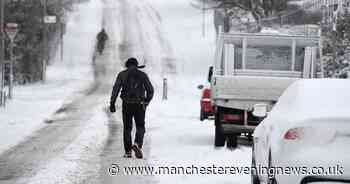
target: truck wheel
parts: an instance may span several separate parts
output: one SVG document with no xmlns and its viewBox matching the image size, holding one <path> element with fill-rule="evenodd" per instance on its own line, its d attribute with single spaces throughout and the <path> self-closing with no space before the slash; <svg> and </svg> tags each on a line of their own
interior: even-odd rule
<svg viewBox="0 0 350 184">
<path fill-rule="evenodd" d="M 231 135 L 227 137 L 227 148 L 229 149 L 233 149 L 237 148 L 237 135 Z"/>
<path fill-rule="evenodd" d="M 276 178 L 275 177 L 275 173 L 270 173 L 269 171 L 268 176 L 268 180 L 267 184 L 277 184 Z M 273 167 L 272 165 L 272 161 L 271 150 L 269 151 L 268 160 L 268 166 L 269 170 Z"/>
<path fill-rule="evenodd" d="M 255 170 L 255 172 L 252 172 L 251 175 L 251 184 L 260 184 L 260 182 L 259 178 L 257 174 L 258 174 L 256 169 Z M 255 153 L 254 150 L 254 144 L 253 142 L 252 149 L 252 168 L 255 168 L 256 168 Z"/>
<path fill-rule="evenodd" d="M 218 147 L 223 147 L 225 144 L 225 137 L 222 131 L 222 130 L 221 126 L 216 125 L 215 128 L 215 146 Z"/>
<path fill-rule="evenodd" d="M 252 142 L 253 140 L 253 136 L 250 132 L 247 136 L 249 142 Z"/>
</svg>

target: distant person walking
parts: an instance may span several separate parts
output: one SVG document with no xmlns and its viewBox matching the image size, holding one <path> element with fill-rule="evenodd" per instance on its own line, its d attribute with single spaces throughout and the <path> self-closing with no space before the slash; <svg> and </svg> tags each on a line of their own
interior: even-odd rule
<svg viewBox="0 0 350 184">
<path fill-rule="evenodd" d="M 105 43 L 108 39 L 108 36 L 104 28 L 98 33 L 97 38 L 97 42 L 98 40 L 97 47 L 98 51 L 101 56 L 105 47 Z"/>
<path fill-rule="evenodd" d="M 125 158 L 132 158 L 132 150 L 134 151 L 137 158 L 143 158 L 142 148 L 145 131 L 145 115 L 146 109 L 148 105 L 152 99 L 154 94 L 154 89 L 146 73 L 142 72 L 137 68 L 143 68 L 138 65 L 138 61 L 134 58 L 131 58 L 126 61 L 125 65 L 127 69 L 119 73 L 116 80 L 111 97 L 110 104 L 110 110 L 112 113 L 116 112 L 115 103 L 121 89 L 122 108 L 122 112 L 124 128 L 124 140 Z M 133 126 L 133 119 L 135 120 L 136 128 L 136 133 L 135 138 L 134 145 L 132 145 L 132 136 L 131 134 Z"/>
</svg>

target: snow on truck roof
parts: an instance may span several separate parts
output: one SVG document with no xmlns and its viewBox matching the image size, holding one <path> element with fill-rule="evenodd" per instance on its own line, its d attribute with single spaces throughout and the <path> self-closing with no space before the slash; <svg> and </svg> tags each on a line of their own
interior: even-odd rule
<svg viewBox="0 0 350 184">
<path fill-rule="evenodd" d="M 238 45 L 242 44 L 243 39 L 245 38 L 247 39 L 249 43 L 257 44 L 278 45 L 290 45 L 292 44 L 292 40 L 295 40 L 297 45 L 302 46 L 317 46 L 320 42 L 320 37 L 318 36 L 306 36 L 302 35 L 282 34 L 277 34 L 255 33 L 221 33 L 220 38 L 226 43 L 231 43 L 238 44 Z"/>
<path fill-rule="evenodd" d="M 350 79 L 302 79 L 304 80 L 299 80 L 290 85 L 287 89 L 282 95 L 273 109 L 270 115 L 284 116 L 286 118 L 291 119 L 295 121 L 300 120 L 313 119 L 332 118 L 341 118 L 350 119 Z"/>
<path fill-rule="evenodd" d="M 302 39 L 313 40 L 318 39 L 321 37 L 317 35 L 305 36 L 307 35 L 293 34 L 288 34 L 282 33 L 278 34 L 274 33 L 248 33 L 236 32 L 238 33 L 232 32 L 234 33 L 221 33 L 221 36 L 225 38 L 240 37 L 258 37 L 275 38 L 291 38 Z"/>
</svg>

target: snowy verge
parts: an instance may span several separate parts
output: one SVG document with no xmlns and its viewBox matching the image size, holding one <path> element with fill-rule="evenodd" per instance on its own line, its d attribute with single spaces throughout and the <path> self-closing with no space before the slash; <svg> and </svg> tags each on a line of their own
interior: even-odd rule
<svg viewBox="0 0 350 184">
<path fill-rule="evenodd" d="M 108 136 L 108 130 L 107 126 L 108 120 L 105 114 L 105 108 L 101 104 L 96 110 L 93 117 L 89 120 L 79 136 L 59 155 L 48 164 L 39 169 L 38 174 L 24 183 L 33 184 L 37 184 L 41 183 L 50 184 L 65 183 L 63 184 L 78 183 L 98 183 L 97 181 L 100 169 L 100 156 Z"/>
<path fill-rule="evenodd" d="M 67 26 L 67 31 L 64 39 L 65 47 L 64 59 L 62 62 L 58 60 L 51 66 L 48 67 L 47 74 L 47 80 L 44 84 L 39 83 L 23 86 L 16 86 L 14 90 L 14 99 L 10 101 L 5 108 L 0 108 L 0 129 L 2 133 L 0 135 L 0 154 L 23 141 L 37 130 L 45 126 L 44 120 L 49 117 L 60 107 L 66 103 L 68 103 L 76 96 L 81 94 L 91 83 L 93 79 L 93 74 L 91 64 L 92 54 L 86 54 L 94 52 L 95 36 L 101 27 L 102 13 L 101 1 L 91 1 L 77 5 L 74 12 L 71 12 L 68 16 L 69 18 Z M 100 9 L 101 11 L 95 11 Z"/>
<path fill-rule="evenodd" d="M 23 141 L 34 132 L 45 126 L 44 121 L 52 115 L 58 109 L 63 105 L 70 102 L 73 95 L 76 96 L 82 90 L 87 88 L 92 81 L 92 77 L 74 76 L 69 77 L 65 75 L 67 71 L 67 67 L 63 66 L 54 66 L 49 67 L 48 74 L 48 80 L 43 84 L 38 83 L 24 86 L 16 86 L 14 90 L 14 99 L 8 102 L 6 107 L 0 109 L 0 130 L 2 130 L 0 137 L 0 153 L 7 150 L 16 145 L 20 142 Z M 87 76 L 92 76 L 91 67 L 88 65 L 84 65 L 79 68 L 69 70 Z"/>
</svg>

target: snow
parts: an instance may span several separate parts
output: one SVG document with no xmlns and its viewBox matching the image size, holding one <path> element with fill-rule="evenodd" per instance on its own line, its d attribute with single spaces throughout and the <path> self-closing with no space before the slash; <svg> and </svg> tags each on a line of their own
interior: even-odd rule
<svg viewBox="0 0 350 184">
<path fill-rule="evenodd" d="M 135 29 L 139 27 L 138 22 L 142 24 L 141 37 L 136 31 L 127 29 L 122 35 L 126 36 L 126 41 L 130 44 L 138 43 L 132 51 L 141 62 L 146 61 L 147 66 L 145 70 L 149 75 L 155 87 L 155 97 L 147 110 L 146 121 L 145 154 L 146 160 L 125 160 L 116 158 L 115 162 L 123 166 L 149 165 L 154 166 L 189 166 L 206 167 L 214 164 L 219 167 L 241 166 L 250 167 L 251 149 L 245 146 L 241 146 L 235 151 L 214 148 L 214 120 L 203 122 L 199 121 L 199 101 L 201 92 L 196 87 L 206 82 L 208 67 L 212 64 L 215 48 L 215 38 L 214 27 L 212 23 L 212 12 L 206 15 L 207 26 L 206 30 L 207 35 L 204 39 L 201 34 L 202 18 L 201 11 L 192 7 L 189 0 L 172 1 L 150 0 L 136 1 L 129 1 L 123 5 L 128 10 L 144 10 L 131 15 L 127 12 L 123 12 L 128 19 L 127 24 Z M 163 175 L 154 177 L 158 183 L 249 183 L 251 175 L 210 175 L 180 176 Z M 170 57 L 172 62 L 176 62 L 177 74 L 168 74 L 165 69 L 156 67 L 166 57 Z M 162 100 L 162 82 L 165 75 L 168 80 L 169 89 L 167 102 Z M 135 176 L 130 176 L 139 183 L 147 183 L 148 177 L 142 178 Z M 121 121 L 121 114 L 119 112 L 113 116 Z M 117 177 L 116 181 L 124 181 L 123 177 Z M 124 150 L 118 150 L 115 154 L 122 154 Z"/>
<path fill-rule="evenodd" d="M 263 28 L 262 29 L 260 32 L 262 33 L 269 34 L 282 34 L 276 29 L 265 27 Z"/>
<path fill-rule="evenodd" d="M 289 3 L 289 4 L 293 4 L 301 6 L 307 2 L 309 0 L 294 0 L 290 2 Z"/>
<path fill-rule="evenodd" d="M 277 103 L 269 114 L 269 116 L 258 126 L 254 132 L 255 136 L 261 136 L 265 128 L 271 126 L 276 131 L 270 136 L 276 138 L 277 143 L 283 133 L 287 131 L 288 129 L 303 126 L 310 126 L 317 121 L 318 127 L 323 126 L 329 126 L 328 122 L 341 122 L 348 121 L 350 118 L 348 111 L 348 103 L 347 99 L 350 99 L 349 93 L 350 89 L 349 87 L 350 81 L 346 79 L 303 79 L 295 82 L 282 94 Z"/>
<path fill-rule="evenodd" d="M 272 135 L 272 137 L 280 137 L 282 133 L 286 131 L 290 128 L 297 127 L 297 124 L 305 124 L 314 122 L 335 121 L 341 121 L 350 119 L 348 111 L 348 106 L 349 102 L 345 99 L 350 99 L 349 91 L 350 91 L 349 85 L 350 81 L 346 79 L 303 79 L 295 82 L 287 88 L 265 120 L 257 127 L 254 133 L 255 136 L 261 136 L 265 128 L 266 127 L 271 126 L 281 131 L 274 131 L 277 133 Z"/>
<path fill-rule="evenodd" d="M 350 98 L 350 81 L 346 79 L 304 79 L 296 82 L 289 87 L 280 98 L 278 102 L 271 113 L 271 117 L 277 116 L 278 117 L 282 116 L 286 117 L 290 117 L 288 121 L 298 121 L 307 119 L 318 118 L 320 119 L 325 118 L 345 118 L 349 120 L 350 116 L 348 112 L 349 101 L 346 100 Z"/>
<path fill-rule="evenodd" d="M 149 147 L 149 153 L 146 153 L 146 160 L 125 160 L 125 165 L 144 163 L 156 166 L 189 166 L 206 167 L 214 165 L 218 167 L 250 167 L 251 157 L 251 149 L 246 146 L 240 146 L 235 151 L 214 148 L 214 122 L 210 120 L 203 122 L 199 121 L 199 101 L 201 92 L 196 88 L 200 84 L 205 83 L 208 69 L 214 56 L 215 44 L 215 37 L 211 11 L 206 16 L 206 38 L 201 36 L 202 20 L 201 11 L 192 7 L 189 0 L 168 1 L 158 0 L 141 0 L 137 2 L 125 1 L 142 11 L 134 15 L 138 20 L 128 19 L 128 23 L 142 27 L 142 43 L 136 47 L 134 54 L 143 61 L 149 62 L 150 66 L 147 70 L 156 89 L 156 95 L 149 107 L 146 122 L 147 126 L 145 147 Z M 93 79 L 90 62 L 95 41 L 95 36 L 100 29 L 103 15 L 101 1 L 92 0 L 75 7 L 76 11 L 69 15 L 70 20 L 65 38 L 65 54 L 64 61 L 49 67 L 48 74 L 48 81 L 44 84 L 36 84 L 28 86 L 17 87 L 15 91 L 15 99 L 8 104 L 7 108 L 1 110 L 0 122 L 8 122 L 0 125 L 0 129 L 7 131 L 0 135 L 0 150 L 4 151 L 15 145 L 40 128 L 44 126 L 43 120 L 49 117 L 61 106 L 77 98 Z M 101 151 L 107 138 L 106 125 L 107 121 L 105 105 L 102 102 L 94 107 L 92 118 L 88 120 L 80 135 L 61 153 L 40 168 L 35 176 L 24 183 L 98 183 L 98 173 L 101 168 Z M 250 183 L 250 175 L 189 175 L 179 176 L 164 175 L 153 177 L 160 183 Z M 121 33 L 114 32 L 124 28 L 117 28 L 119 19 L 117 18 L 110 22 L 116 21 L 110 25 L 105 22 L 108 32 L 112 39 L 123 42 L 133 42 L 141 35 L 135 35 L 134 30 L 125 30 Z M 167 71 L 156 66 L 165 59 L 169 59 L 177 65 L 177 75 L 165 73 Z M 167 102 L 162 100 L 162 76 L 167 76 L 168 80 L 169 90 Z M 128 34 L 126 38 L 132 40 L 123 40 L 115 38 Z M 122 126 L 119 114 L 114 117 L 119 120 L 118 127 Z M 103 2 L 108 3 L 115 8 L 112 0 Z M 122 141 L 119 149 L 115 154 L 122 152 Z M 111 60 L 119 61 L 116 54 Z M 13 116 L 20 111 L 22 116 Z M 119 129 L 118 136 L 123 133 Z M 123 64 L 124 58 L 119 63 Z M 117 13 L 112 15 L 122 15 Z"/>
<path fill-rule="evenodd" d="M 46 164 L 41 166 L 36 175 L 29 179 L 25 178 L 20 182 L 33 184 L 46 183 L 48 184 L 61 183 L 67 184 L 72 183 L 98 183 L 98 178 L 101 165 L 100 154 L 104 147 L 108 134 L 107 124 L 108 120 L 105 113 L 107 110 L 104 104 L 99 104 L 94 107 L 93 116 L 89 118 L 79 136 L 73 140 L 68 147 L 53 159 Z M 102 11 L 103 7 L 101 1 L 89 1 L 91 2 L 81 4 L 77 6 L 75 11 L 69 17 L 68 31 L 65 38 L 68 47 L 64 63 L 59 64 L 67 73 L 56 73 L 58 77 L 66 76 L 69 81 L 76 80 L 72 85 L 77 89 L 77 88 L 84 78 L 91 80 L 93 75 L 91 72 L 91 64 L 89 63 L 92 59 L 92 55 L 80 53 L 94 53 L 95 36 L 100 29 L 102 17 Z M 86 42 L 85 45 L 80 44 L 79 40 L 83 37 Z M 57 66 L 52 66 L 52 70 L 57 71 Z M 72 96 L 72 99 L 77 98 L 77 96 Z M 68 73 L 76 73 L 74 75 Z M 60 118 L 56 116 L 53 118 Z"/>
<path fill-rule="evenodd" d="M 191 1 L 187 0 L 166 1 L 162 0 L 144 0 L 159 13 L 164 35 L 168 40 L 172 48 L 179 73 L 182 75 L 197 75 L 204 76 L 207 74 L 209 66 L 213 64 L 214 53 L 216 44 L 216 35 L 213 22 L 213 11 L 209 9 L 206 13 L 204 18 L 205 24 L 205 36 L 202 35 L 203 18 L 202 11 L 191 6 Z"/>
<path fill-rule="evenodd" d="M 306 24 L 304 25 L 285 25 L 281 27 L 280 25 L 272 25 L 272 27 L 264 27 L 261 31 L 262 33 L 278 35 L 293 35 L 302 36 L 304 35 L 316 37 L 319 36 L 318 29 L 319 31 L 319 26 L 314 24 Z"/>
<path fill-rule="evenodd" d="M 232 166 L 241 166 L 250 167 L 251 150 L 249 147 L 241 146 L 235 152 L 225 149 L 214 149 L 214 122 L 211 120 L 203 122 L 199 121 L 199 103 L 201 91 L 197 89 L 197 85 L 205 83 L 209 66 L 213 63 L 215 47 L 215 34 L 211 11 L 207 12 L 206 17 L 206 36 L 202 37 L 202 15 L 200 10 L 193 8 L 188 0 L 169 1 L 155 0 L 144 0 L 137 2 L 153 8 L 148 9 L 152 14 L 155 9 L 161 21 L 157 25 L 164 38 L 167 38 L 178 68 L 178 73 L 175 75 L 167 74 L 159 75 L 159 73 L 149 72 L 151 78 L 156 88 L 155 98 L 151 103 L 147 111 L 146 124 L 146 141 L 145 146 L 150 147 L 150 154 L 145 156 L 150 165 L 157 166 L 193 166 L 203 167 L 210 166 L 214 164 L 219 167 Z M 158 183 L 249 183 L 250 179 L 250 175 L 207 175 L 203 176 L 199 175 L 174 176 L 168 175 L 162 175 L 160 176 L 155 176 Z M 168 94 L 168 100 L 162 101 L 162 77 L 167 76 L 169 89 Z M 155 55 L 161 51 L 157 50 L 152 50 L 156 53 L 147 53 Z"/>
<path fill-rule="evenodd" d="M 80 135 L 59 155 L 52 160 L 46 165 L 39 169 L 38 174 L 26 181 L 22 181 L 29 184 L 42 184 L 40 183 L 50 184 L 65 183 L 63 184 L 84 183 L 98 183 L 96 179 L 97 179 L 101 168 L 100 163 L 100 154 L 108 134 L 106 125 L 108 121 L 106 115 L 101 113 L 101 110 L 106 110 L 102 105 L 96 108 L 94 115 L 86 124 Z"/>
<path fill-rule="evenodd" d="M 192 165 L 198 167 L 206 167 L 214 165 L 218 167 L 250 167 L 251 149 L 245 146 L 240 146 L 236 151 L 230 151 L 225 148 L 219 149 L 214 149 L 214 123 L 211 119 L 204 122 L 199 121 L 199 107 L 200 91 L 196 88 L 198 83 L 203 80 L 200 78 L 192 78 L 190 79 L 182 77 L 169 77 L 169 99 L 163 102 L 159 94 L 149 107 L 147 119 L 147 128 L 146 136 L 150 136 L 151 141 L 150 143 L 151 151 L 147 158 L 151 165 L 173 167 L 186 167 Z M 250 179 L 250 175 L 216 175 L 190 175 L 178 176 L 164 175 L 156 176 L 159 183 L 213 183 L 249 183 Z"/>
<path fill-rule="evenodd" d="M 65 46 L 64 61 L 60 62 L 58 57 L 53 65 L 48 67 L 47 74 L 47 80 L 44 84 L 39 83 L 23 86 L 16 86 L 14 90 L 14 99 L 8 102 L 6 108 L 0 109 L 0 129 L 3 130 L 0 136 L 0 153 L 9 149 L 20 142 L 24 140 L 34 132 L 39 129 L 45 126 L 44 120 L 49 117 L 60 107 L 80 95 L 79 93 L 87 87 L 92 82 L 93 76 L 91 69 L 91 61 L 92 55 L 86 53 L 92 53 L 95 43 L 95 36 L 100 28 L 99 24 L 100 20 L 99 12 L 94 9 L 98 2 L 80 5 L 85 10 L 85 14 L 78 12 L 73 12 L 67 17 L 71 17 L 67 26 L 67 33 L 64 38 Z M 82 44 L 81 38 L 84 38 L 84 44 Z"/>
<path fill-rule="evenodd" d="M 349 177 L 348 169 L 350 165 L 348 164 L 349 156 L 346 146 L 349 141 L 348 137 L 350 129 L 348 124 L 350 117 L 348 107 L 350 96 L 350 81 L 347 79 L 303 79 L 295 82 L 285 91 L 269 115 L 256 129 L 254 133 L 254 137 L 259 139 L 261 143 L 255 145 L 256 151 L 256 158 L 266 156 L 269 151 L 271 151 L 274 166 L 289 167 L 308 167 L 309 170 L 315 167 L 323 167 L 326 169 L 340 164 L 344 169 L 344 174 L 340 177 Z M 304 176 L 299 174 L 294 173 L 291 175 L 277 175 L 278 183 L 287 183 L 285 182 L 299 183 Z M 299 133 L 299 138 L 292 140 L 287 140 L 283 138 L 287 131 L 292 129 Z M 263 162 L 268 157 L 257 159 L 257 164 Z M 315 155 L 320 155 L 316 158 L 315 159 Z"/>
</svg>

